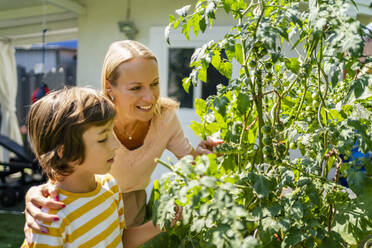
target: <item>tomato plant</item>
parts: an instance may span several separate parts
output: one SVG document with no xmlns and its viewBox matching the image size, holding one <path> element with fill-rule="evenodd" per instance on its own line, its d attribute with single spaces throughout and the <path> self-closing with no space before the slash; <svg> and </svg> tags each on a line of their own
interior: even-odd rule
<svg viewBox="0 0 372 248">
<path fill-rule="evenodd" d="M 166 30 L 167 40 L 170 28 L 181 29 L 188 40 L 191 30 L 197 35 L 209 28 L 213 28 L 213 23 L 219 11 L 224 11 L 234 20 L 234 25 L 221 41 L 211 41 L 194 51 L 190 64 L 193 69 L 190 75 L 182 81 L 187 92 L 191 84 L 206 82 L 208 66 L 212 65 L 229 80 L 228 86 L 218 85 L 217 93 L 206 100 L 196 99 L 195 104 L 200 123 L 194 122 L 190 127 L 201 137 L 213 136 L 223 139 L 226 143 L 216 148 L 216 153 L 195 158 L 185 157 L 174 165 L 160 162 L 172 170 L 154 185 L 154 199 L 153 218 L 155 222 L 168 229 L 172 237 L 169 241 L 172 247 L 342 247 L 355 246 L 370 234 L 372 229 L 371 211 L 372 173 L 371 159 L 361 158 L 350 161 L 343 159 L 357 145 L 362 154 L 372 150 L 372 124 L 371 91 L 372 77 L 365 70 L 372 58 L 363 55 L 365 27 L 347 13 L 356 8 L 354 1 L 338 0 L 312 0 L 308 1 L 290 0 L 198 0 L 194 6 L 188 5 L 176 11 L 176 16 L 169 16 L 170 23 Z M 170 230 L 170 220 L 174 214 L 174 202 L 184 208 L 182 221 Z M 239 67 L 239 77 L 232 78 L 232 63 L 235 59 Z M 350 188 L 339 185 L 340 176 L 346 177 Z M 302 155 L 294 156 L 294 151 L 299 151 Z M 220 58 L 223 50 L 227 59 Z"/>
</svg>

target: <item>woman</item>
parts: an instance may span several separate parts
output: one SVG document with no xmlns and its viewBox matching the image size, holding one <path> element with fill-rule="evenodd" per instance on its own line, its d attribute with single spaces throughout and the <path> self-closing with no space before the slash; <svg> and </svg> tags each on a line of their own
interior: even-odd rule
<svg viewBox="0 0 372 248">
<path fill-rule="evenodd" d="M 155 158 L 159 158 L 166 148 L 178 158 L 188 155 L 195 156 L 199 154 L 210 153 L 212 148 L 223 141 L 210 139 L 202 141 L 195 151 L 184 135 L 179 121 L 176 115 L 178 104 L 170 99 L 160 97 L 158 66 L 156 57 L 147 47 L 136 41 L 125 40 L 112 43 L 107 52 L 102 69 L 102 90 L 114 103 L 118 113 L 115 121 L 114 132 L 121 144 L 120 148 L 116 151 L 115 160 L 110 172 L 118 182 L 122 190 L 125 208 L 125 218 L 127 226 L 136 226 L 142 224 L 145 218 L 146 196 L 145 189 L 150 181 L 151 175 L 156 165 Z M 55 216 L 40 212 L 40 207 L 60 209 L 64 205 L 52 199 L 57 195 L 55 191 L 50 192 L 52 197 L 48 199 L 44 197 L 50 193 L 47 185 L 42 185 L 30 189 L 26 196 L 26 225 L 40 231 L 48 231 L 34 220 L 52 221 Z"/>
</svg>

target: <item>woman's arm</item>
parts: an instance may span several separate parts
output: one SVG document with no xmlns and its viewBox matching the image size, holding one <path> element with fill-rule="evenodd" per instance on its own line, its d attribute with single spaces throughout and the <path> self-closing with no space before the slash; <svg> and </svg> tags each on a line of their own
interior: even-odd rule
<svg viewBox="0 0 372 248">
<path fill-rule="evenodd" d="M 124 229 L 122 241 L 123 239 L 123 246 L 127 248 L 136 248 L 145 243 L 160 233 L 161 231 L 159 226 L 154 226 L 152 221 L 150 221 L 142 225 L 128 228 L 129 229 Z"/>
<path fill-rule="evenodd" d="M 195 157 L 199 155 L 213 153 L 213 148 L 218 145 L 224 143 L 224 141 L 219 139 L 214 138 L 209 135 L 206 140 L 202 140 L 194 150 L 191 144 L 187 138 L 184 134 L 181 124 L 175 112 L 171 112 L 168 114 L 168 118 L 170 118 L 169 125 L 166 129 L 168 133 L 171 133 L 170 139 L 168 140 L 167 149 L 170 151 L 179 159 L 187 155 L 191 155 Z M 165 123 L 167 116 L 164 114 Z"/>
<path fill-rule="evenodd" d="M 161 230 L 159 225 L 154 225 L 152 221 L 150 221 L 142 225 L 128 228 L 124 230 L 122 239 L 123 243 L 124 248 L 136 248 L 150 240 L 154 237 L 161 233 Z M 182 219 L 182 214 L 183 210 L 182 207 L 176 206 L 176 212 L 175 217 L 172 221 L 171 226 L 173 227 L 176 223 L 177 221 Z"/>
</svg>

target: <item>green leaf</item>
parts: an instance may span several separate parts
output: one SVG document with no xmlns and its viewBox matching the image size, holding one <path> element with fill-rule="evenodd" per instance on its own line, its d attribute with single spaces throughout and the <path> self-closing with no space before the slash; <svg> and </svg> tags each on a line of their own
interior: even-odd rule
<svg viewBox="0 0 372 248">
<path fill-rule="evenodd" d="M 198 75 L 198 79 L 203 82 L 207 82 L 207 68 L 204 64 L 200 67 L 199 68 Z"/>
<path fill-rule="evenodd" d="M 223 62 L 222 64 L 221 62 L 220 70 L 219 70 L 223 76 L 224 76 L 229 79 L 231 79 L 232 73 L 232 64 L 229 62 Z"/>
<path fill-rule="evenodd" d="M 201 184 L 202 184 L 208 187 L 214 187 L 216 184 L 216 179 L 214 177 L 204 176 L 201 179 Z"/>
<path fill-rule="evenodd" d="M 193 31 L 195 35 L 195 37 L 197 37 L 199 32 L 200 26 L 200 24 L 201 16 L 197 14 L 193 16 L 191 20 L 192 24 Z"/>
<path fill-rule="evenodd" d="M 267 198 L 272 189 L 272 184 L 271 182 L 266 176 L 254 173 L 255 172 L 253 172 L 248 175 L 248 176 L 253 186 L 254 191 L 260 199 L 261 198 Z"/>
<path fill-rule="evenodd" d="M 235 56 L 235 41 L 232 39 L 227 39 L 224 47 L 225 48 L 225 52 L 228 60 L 231 62 L 232 62 L 232 61 Z"/>
<path fill-rule="evenodd" d="M 196 98 L 195 101 L 194 105 L 196 110 L 196 114 L 201 118 L 203 118 L 207 111 L 207 105 L 206 101 L 202 99 Z"/>
<path fill-rule="evenodd" d="M 187 77 L 182 80 L 183 84 L 182 85 L 184 89 L 187 93 L 189 93 L 189 89 L 191 82 L 190 77 Z"/>
<path fill-rule="evenodd" d="M 223 3 L 223 7 L 226 13 L 229 14 L 231 10 L 231 5 L 233 1 L 234 0 L 224 0 L 222 1 Z"/>
<path fill-rule="evenodd" d="M 200 30 L 204 33 L 206 29 L 206 22 L 204 17 L 203 16 L 199 22 Z"/>
<path fill-rule="evenodd" d="M 220 51 L 216 50 L 213 51 L 212 61 L 211 59 L 211 64 L 218 70 L 220 70 L 221 66 L 221 58 Z"/>
<path fill-rule="evenodd" d="M 175 21 L 175 19 L 174 15 L 169 15 L 169 22 L 171 23 Z"/>
<path fill-rule="evenodd" d="M 176 10 L 175 13 L 180 16 L 185 17 L 187 16 L 187 13 L 191 7 L 191 5 L 187 5 L 181 8 Z"/>
<path fill-rule="evenodd" d="M 355 169 L 351 168 L 350 167 L 347 171 L 347 180 L 348 184 L 353 191 L 357 194 L 362 194 L 364 189 L 364 182 L 366 178 L 366 174 L 360 171 L 356 171 Z"/>
<path fill-rule="evenodd" d="M 241 93 L 241 91 L 238 95 L 237 100 L 238 109 L 241 115 L 245 116 L 248 109 L 250 106 L 250 98 L 248 94 L 246 93 Z"/>
<path fill-rule="evenodd" d="M 339 81 L 341 72 L 340 68 L 335 69 L 332 73 L 331 71 L 331 79 L 332 87 L 334 88 L 337 84 Z"/>
<path fill-rule="evenodd" d="M 243 50 L 241 44 L 237 43 L 235 45 L 235 57 L 240 64 L 243 64 L 244 63 L 243 58 Z"/>
<path fill-rule="evenodd" d="M 204 129 L 203 125 L 195 121 L 192 121 L 190 125 L 190 127 L 194 132 L 197 136 L 202 137 L 204 133 Z"/>
<path fill-rule="evenodd" d="M 214 15 L 215 9 L 215 3 L 213 2 L 209 2 L 205 10 L 206 13 L 209 18 L 215 19 L 215 13 Z"/>
<path fill-rule="evenodd" d="M 213 101 L 213 105 L 220 114 L 224 117 L 226 116 L 226 109 L 229 102 L 228 98 L 224 96 L 220 96 L 222 97 L 218 97 Z"/>
<path fill-rule="evenodd" d="M 297 58 L 290 58 L 285 60 L 286 67 L 292 72 L 296 74 L 298 73 L 300 68 L 300 64 Z"/>
<path fill-rule="evenodd" d="M 188 41 L 189 39 L 189 35 L 191 26 L 191 22 L 190 21 L 188 22 L 183 24 L 182 27 L 182 35 L 183 33 L 185 37 Z"/>
</svg>

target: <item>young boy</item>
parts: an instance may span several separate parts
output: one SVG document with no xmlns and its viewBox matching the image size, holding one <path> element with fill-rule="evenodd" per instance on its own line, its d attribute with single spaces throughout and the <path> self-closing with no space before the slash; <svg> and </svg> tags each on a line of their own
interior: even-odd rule
<svg viewBox="0 0 372 248">
<path fill-rule="evenodd" d="M 113 120 L 116 112 L 113 104 L 98 92 L 92 89 L 75 87 L 50 93 L 32 105 L 28 119 L 28 124 L 31 143 L 35 154 L 48 178 L 57 186 L 60 200 L 66 205 L 62 210 L 49 210 L 49 212 L 58 215 L 57 221 L 50 223 L 42 223 L 49 228 L 48 234 L 30 230 L 30 242 L 24 242 L 22 247 L 124 247 L 136 247 L 145 242 L 161 231 L 150 223 L 131 229 L 125 230 L 123 201 L 120 190 L 114 178 L 108 172 L 114 160 L 115 151 L 118 146 L 118 142 L 113 132 Z"/>
</svg>

